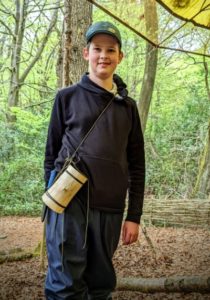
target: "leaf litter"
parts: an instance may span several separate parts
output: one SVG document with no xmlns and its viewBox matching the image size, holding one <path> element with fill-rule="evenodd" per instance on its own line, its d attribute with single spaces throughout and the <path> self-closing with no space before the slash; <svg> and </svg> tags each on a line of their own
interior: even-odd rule
<svg viewBox="0 0 210 300">
<path fill-rule="evenodd" d="M 144 234 L 141 232 L 137 243 L 127 246 L 122 246 L 121 240 L 113 260 L 116 271 L 118 277 L 132 277 L 155 278 L 173 276 L 210 275 L 210 231 L 204 228 L 173 228 L 153 227 L 146 228 L 147 234 L 152 243 L 152 247 L 148 242 Z M 0 267 L 0 300 L 44 300 L 44 288 L 45 272 L 40 271 L 40 257 L 36 257 L 22 261 L 4 262 Z M 21 249 L 29 251 L 33 251 L 41 241 L 42 237 L 42 225 L 40 218 L 20 217 L 0 217 L 0 235 L 6 238 L 0 240 L 0 253 L 10 253 L 17 249 Z M 210 294 L 190 293 L 160 293 L 146 294 L 138 292 L 118 291 L 113 293 L 113 300 L 168 300 L 172 299 L 189 300 L 203 300 L 210 299 Z M 45 266 L 48 261 L 45 260 Z"/>
</svg>

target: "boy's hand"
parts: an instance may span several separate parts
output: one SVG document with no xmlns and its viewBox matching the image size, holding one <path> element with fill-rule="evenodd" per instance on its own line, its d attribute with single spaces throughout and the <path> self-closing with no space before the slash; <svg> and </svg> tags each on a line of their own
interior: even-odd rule
<svg viewBox="0 0 210 300">
<path fill-rule="evenodd" d="M 139 232 L 139 224 L 129 221 L 125 221 L 123 225 L 122 232 L 122 239 L 123 245 L 128 245 L 133 243 L 137 241 Z"/>
</svg>

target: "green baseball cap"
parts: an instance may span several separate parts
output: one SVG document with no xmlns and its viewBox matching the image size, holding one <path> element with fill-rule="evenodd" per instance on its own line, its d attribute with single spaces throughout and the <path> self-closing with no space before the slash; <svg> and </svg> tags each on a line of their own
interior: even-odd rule
<svg viewBox="0 0 210 300">
<path fill-rule="evenodd" d="M 120 45 L 120 47 L 122 46 L 121 35 L 117 27 L 111 23 L 106 21 L 102 21 L 94 23 L 90 26 L 86 33 L 86 38 L 87 44 L 96 34 L 103 33 L 108 34 L 112 36 L 117 39 L 117 40 Z"/>
</svg>

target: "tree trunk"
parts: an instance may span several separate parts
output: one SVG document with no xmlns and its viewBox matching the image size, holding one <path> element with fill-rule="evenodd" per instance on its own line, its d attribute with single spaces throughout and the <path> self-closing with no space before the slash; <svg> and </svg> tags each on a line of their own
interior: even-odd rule
<svg viewBox="0 0 210 300">
<path fill-rule="evenodd" d="M 16 0 L 16 5 L 15 26 L 15 30 L 13 35 L 13 39 L 11 63 L 11 72 L 10 83 L 8 99 L 8 107 L 17 106 L 18 102 L 19 90 L 19 84 L 20 86 L 19 77 L 20 66 L 21 54 L 22 46 L 24 33 L 26 17 L 28 4 L 28 1 L 23 1 L 22 7 L 19 0 Z"/>
<path fill-rule="evenodd" d="M 139 105 L 138 105 L 141 121 L 142 128 L 143 132 L 145 131 L 149 110 L 150 105 L 152 97 L 156 73 L 158 56 L 158 49 L 151 45 L 152 44 L 146 43 L 146 57 L 144 73 L 142 87 L 141 89 Z M 145 1 L 144 0 L 145 19 L 147 36 L 155 42 L 157 43 L 158 37 L 158 26 L 157 13 L 156 4 L 155 0 L 149 0 Z"/>
<path fill-rule="evenodd" d="M 58 56 L 56 64 L 56 69 L 57 83 L 57 87 L 60 88 L 63 86 L 63 72 L 64 68 L 63 61 L 63 51 L 64 47 L 63 42 L 64 42 L 62 36 L 63 38 L 63 30 L 62 33 L 60 33 L 59 43 Z"/>
<path fill-rule="evenodd" d="M 170 292 L 210 292 L 210 276 L 204 276 L 203 277 L 197 276 L 173 276 L 175 277 L 157 278 L 119 278 L 117 282 L 117 290 L 128 291 L 136 291 L 144 293 Z"/>
<path fill-rule="evenodd" d="M 92 4 L 90 4 L 85 0 L 76 1 L 70 0 L 66 0 L 65 3 L 64 29 L 64 39 L 63 46 L 64 44 L 63 63 L 63 86 L 67 86 L 72 84 L 80 80 L 81 76 L 87 69 L 87 62 L 83 58 L 82 51 L 85 45 L 85 39 L 84 34 L 91 23 L 92 19 Z"/>
<path fill-rule="evenodd" d="M 194 197 L 197 196 L 200 198 L 205 198 L 210 196 L 210 120 L 209 122 L 207 136 L 206 141 L 203 152 L 200 159 L 198 169 L 198 174 L 194 190 L 190 197 Z"/>
<path fill-rule="evenodd" d="M 19 91 L 21 86 L 24 82 L 29 73 L 33 67 L 40 57 L 42 53 L 52 31 L 55 25 L 57 18 L 58 9 L 55 9 L 52 16 L 51 15 L 51 20 L 49 26 L 46 31 L 46 33 L 43 38 L 38 49 L 37 49 L 36 53 L 32 58 L 27 67 L 21 75 L 20 74 L 21 54 L 24 35 L 25 29 L 25 24 L 28 12 L 27 13 L 29 2 L 28 0 L 24 0 L 21 6 L 21 1 L 17 0 L 16 3 L 15 29 L 13 36 L 13 41 L 11 61 L 11 69 L 10 84 L 8 98 L 8 107 L 18 106 L 19 100 Z M 57 0 L 57 4 L 59 4 L 60 0 Z"/>
<path fill-rule="evenodd" d="M 205 145 L 204 146 L 203 152 L 200 159 L 198 169 L 198 175 L 196 181 L 195 187 L 191 195 L 191 197 L 193 197 L 197 196 L 201 198 L 203 198 L 210 197 L 210 119 L 209 121 L 208 128 Z M 203 57 L 203 62 L 205 73 L 205 82 L 207 94 L 209 102 L 210 104 L 210 88 L 208 79 L 209 77 L 208 63 L 205 61 L 205 57 Z"/>
</svg>

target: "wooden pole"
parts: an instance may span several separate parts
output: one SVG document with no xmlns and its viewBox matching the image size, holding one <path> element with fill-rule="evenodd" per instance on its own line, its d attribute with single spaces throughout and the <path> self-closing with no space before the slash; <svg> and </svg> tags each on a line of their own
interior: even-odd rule
<svg viewBox="0 0 210 300">
<path fill-rule="evenodd" d="M 152 278 L 118 278 L 117 283 L 117 290 L 122 291 L 135 291 L 145 293 L 169 292 L 199 292 L 201 293 L 210 292 L 210 275 L 205 276 L 176 276 L 172 277 Z"/>
</svg>

